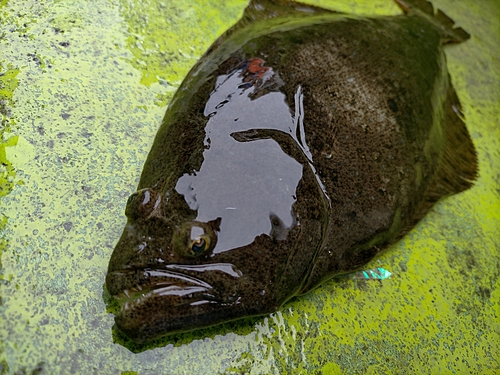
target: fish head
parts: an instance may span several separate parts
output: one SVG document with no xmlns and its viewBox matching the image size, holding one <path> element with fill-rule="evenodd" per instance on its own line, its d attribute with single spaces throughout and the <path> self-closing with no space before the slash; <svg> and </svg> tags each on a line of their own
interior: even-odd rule
<svg viewBox="0 0 500 375">
<path fill-rule="evenodd" d="M 243 242 L 231 237 L 228 232 L 235 229 L 227 222 L 230 217 L 216 217 L 211 220 L 202 221 L 197 218 L 197 212 L 190 209 L 184 196 L 174 190 L 163 194 L 147 187 L 135 193 L 129 198 L 126 209 L 128 221 L 111 259 L 106 280 L 107 289 L 122 307 L 115 319 L 118 329 L 134 341 L 141 343 L 166 335 L 192 330 L 247 316 L 253 316 L 275 311 L 298 286 L 285 281 L 290 248 L 300 234 L 300 226 L 296 221 L 286 229 L 278 217 L 271 215 L 269 219 L 269 230 Z M 233 220 L 238 220 L 231 211 Z"/>
</svg>

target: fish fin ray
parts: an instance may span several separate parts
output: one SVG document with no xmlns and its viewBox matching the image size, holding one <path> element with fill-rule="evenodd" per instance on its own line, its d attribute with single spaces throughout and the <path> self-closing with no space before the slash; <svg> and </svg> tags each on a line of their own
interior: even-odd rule
<svg viewBox="0 0 500 375">
<path fill-rule="evenodd" d="M 458 43 L 463 42 L 470 38 L 470 34 L 460 27 L 454 27 L 455 23 L 452 19 L 439 9 L 435 11 L 432 4 L 426 0 L 394 0 L 406 14 L 416 13 L 426 18 L 440 29 L 443 35 L 444 43 Z"/>
<path fill-rule="evenodd" d="M 252 20 L 258 20 L 269 19 L 289 15 L 295 15 L 307 16 L 313 14 L 317 15 L 320 14 L 342 14 L 342 13 L 316 6 L 294 1 L 286 0 L 251 0 L 245 11 L 244 16 L 251 17 Z"/>
<path fill-rule="evenodd" d="M 456 93 L 450 82 L 445 105 L 444 132 L 444 147 L 440 163 L 434 175 L 434 179 L 427 190 L 424 197 L 413 216 L 414 220 L 407 225 L 398 236 L 398 239 L 402 237 L 418 223 L 427 213 L 436 201 L 444 197 L 459 193 L 472 187 L 478 175 L 478 165 L 477 154 L 472 140 L 464 122 L 461 105 Z"/>
<path fill-rule="evenodd" d="M 463 120 L 462 108 L 460 102 L 454 89 L 450 83 L 445 111 L 445 145 L 441 163 L 437 174 L 439 177 L 429 193 L 431 198 L 433 193 L 450 195 L 469 189 L 477 178 L 478 169 L 477 154 L 469 133 Z"/>
<path fill-rule="evenodd" d="M 326 9 L 320 7 L 298 2 L 287 0 L 251 0 L 245 9 L 243 15 L 240 20 L 220 36 L 205 53 L 203 57 L 207 56 L 213 52 L 234 34 L 252 24 L 271 19 L 282 17 L 307 17 L 313 15 L 320 15 L 345 14 L 343 13 Z"/>
<path fill-rule="evenodd" d="M 472 187 L 473 183 L 477 178 L 478 169 L 477 154 L 469 133 L 463 120 L 462 108 L 460 102 L 454 89 L 450 83 L 445 111 L 445 144 L 442 162 L 440 166 L 438 183 L 440 187 L 435 187 L 436 190 L 441 190 L 450 194 L 459 193 Z"/>
</svg>

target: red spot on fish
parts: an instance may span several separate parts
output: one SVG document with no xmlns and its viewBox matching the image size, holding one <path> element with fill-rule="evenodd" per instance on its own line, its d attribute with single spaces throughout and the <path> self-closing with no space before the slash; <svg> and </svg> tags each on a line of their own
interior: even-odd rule
<svg viewBox="0 0 500 375">
<path fill-rule="evenodd" d="M 255 79 L 259 79 L 271 68 L 263 66 L 264 64 L 264 60 L 257 58 L 253 58 L 249 60 L 249 64 L 247 69 L 250 73 L 257 74 L 257 78 Z"/>
<path fill-rule="evenodd" d="M 272 68 L 264 66 L 265 61 L 259 58 L 251 58 L 245 61 L 239 66 L 242 70 L 239 77 L 243 77 L 243 87 L 249 87 L 256 84 L 260 79 L 261 81 L 265 73 L 272 69 Z"/>
</svg>

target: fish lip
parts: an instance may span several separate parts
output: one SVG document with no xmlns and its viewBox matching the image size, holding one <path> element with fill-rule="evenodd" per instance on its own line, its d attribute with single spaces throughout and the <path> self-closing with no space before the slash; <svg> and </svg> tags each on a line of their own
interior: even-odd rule
<svg viewBox="0 0 500 375">
<path fill-rule="evenodd" d="M 185 299 L 191 302 L 200 301 L 202 296 L 206 302 L 218 302 L 216 296 L 216 288 L 201 279 L 191 275 L 189 273 L 202 274 L 215 271 L 220 272 L 226 277 L 236 280 L 242 277 L 242 272 L 233 265 L 228 263 L 214 263 L 216 264 L 194 265 L 168 264 L 162 267 L 140 268 L 128 268 L 116 270 L 109 272 L 106 278 L 106 282 L 111 295 L 124 307 L 128 303 L 136 301 L 138 303 L 142 300 L 155 296 L 164 297 L 175 297 L 178 299 Z M 115 281 L 120 287 L 118 288 L 111 287 Z"/>
<path fill-rule="evenodd" d="M 113 297 L 122 303 L 122 309 L 128 303 L 150 297 L 154 295 L 183 297 L 192 294 L 206 293 L 210 296 L 209 291 L 213 290 L 212 286 L 205 282 L 197 278 L 182 273 L 159 268 L 152 268 L 150 269 L 130 269 L 116 270 L 109 273 L 107 277 L 111 280 L 114 278 L 122 278 L 126 275 L 133 275 L 138 282 L 126 284 L 119 290 L 112 292 Z"/>
<path fill-rule="evenodd" d="M 129 338 L 138 343 L 144 343 L 160 337 L 204 327 L 228 320 L 227 313 L 227 306 L 242 306 L 242 297 L 241 292 L 244 288 L 245 275 L 234 265 L 230 263 L 214 263 L 197 265 L 175 264 L 162 265 L 158 267 L 114 270 L 108 273 L 106 281 L 110 293 L 121 306 L 120 310 L 115 312 L 115 322 L 117 329 Z M 214 275 L 218 275 L 226 280 L 219 285 L 220 280 L 214 280 Z M 225 288 L 230 285 L 230 289 Z"/>
<path fill-rule="evenodd" d="M 184 305 L 195 305 L 205 303 L 217 303 L 216 298 L 205 288 L 193 286 L 180 286 L 171 284 L 173 285 L 161 286 L 153 289 L 139 297 L 127 298 L 124 303 L 122 302 L 121 308 L 118 314 L 116 314 L 115 321 L 123 320 L 129 320 L 126 316 L 129 313 L 140 310 L 149 300 L 153 300 L 157 298 L 167 299 L 169 302 L 169 306 L 181 307 Z M 177 301 L 175 304 L 173 300 Z"/>
</svg>

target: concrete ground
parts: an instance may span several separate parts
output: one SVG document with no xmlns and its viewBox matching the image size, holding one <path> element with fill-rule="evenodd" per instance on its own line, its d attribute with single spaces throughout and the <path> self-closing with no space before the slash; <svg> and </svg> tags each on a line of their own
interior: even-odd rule
<svg viewBox="0 0 500 375">
<path fill-rule="evenodd" d="M 128 194 L 133 193 L 165 107 L 190 67 L 217 37 L 240 17 L 246 1 L 116 0 L 77 1 L 73 0 L 0 0 L 0 84 L 3 142 L 0 146 L 0 374 L 14 374 L 332 374 L 495 374 L 500 372 L 500 78 L 500 3 L 496 0 L 438 0 L 432 1 L 472 35 L 468 42 L 447 47 L 448 66 L 479 155 L 480 174 L 476 186 L 462 194 L 442 200 L 412 232 L 365 268 L 381 267 L 393 273 L 385 280 L 359 280 L 354 276 L 328 282 L 310 294 L 290 300 L 278 313 L 168 338 L 156 347 L 138 347 L 122 341 L 112 331 L 113 315 L 107 312 L 102 290 L 109 257 L 125 223 L 124 208 Z M 400 14 L 399 9 L 389 0 L 312 0 L 308 2 L 341 11 L 371 16 Z"/>
</svg>

